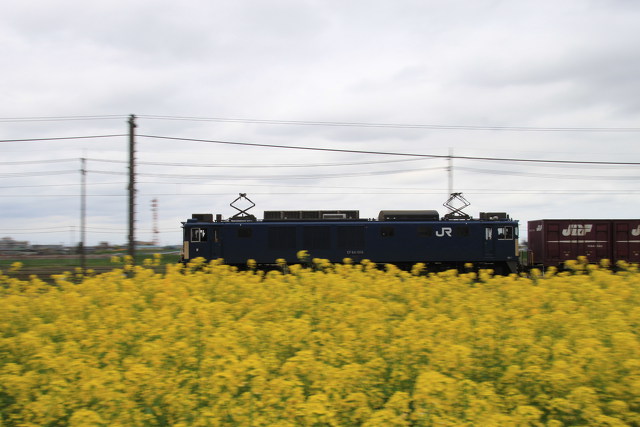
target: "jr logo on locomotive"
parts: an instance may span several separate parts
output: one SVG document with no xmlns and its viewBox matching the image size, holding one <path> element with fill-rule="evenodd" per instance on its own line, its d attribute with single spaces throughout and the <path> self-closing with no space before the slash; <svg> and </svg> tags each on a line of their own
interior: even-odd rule
<svg viewBox="0 0 640 427">
<path fill-rule="evenodd" d="M 450 227 L 442 227 L 441 230 L 437 231 L 436 232 L 436 236 L 439 237 L 445 237 L 443 236 L 451 237 L 452 232 L 452 228 Z"/>
</svg>

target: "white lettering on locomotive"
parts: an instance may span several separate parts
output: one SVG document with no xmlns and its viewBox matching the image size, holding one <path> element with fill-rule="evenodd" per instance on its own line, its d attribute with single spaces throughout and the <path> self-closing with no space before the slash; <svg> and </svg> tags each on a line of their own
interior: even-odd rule
<svg viewBox="0 0 640 427">
<path fill-rule="evenodd" d="M 640 225 L 635 229 L 631 230 L 631 234 L 634 236 L 640 236 Z"/>
<path fill-rule="evenodd" d="M 443 227 L 440 231 L 436 231 L 436 236 L 439 237 L 444 237 L 445 235 L 451 238 L 452 228 L 448 227 Z"/>
<path fill-rule="evenodd" d="M 593 226 L 592 224 L 569 224 L 568 228 L 562 230 L 562 235 L 567 236 L 584 236 L 592 230 Z"/>
</svg>

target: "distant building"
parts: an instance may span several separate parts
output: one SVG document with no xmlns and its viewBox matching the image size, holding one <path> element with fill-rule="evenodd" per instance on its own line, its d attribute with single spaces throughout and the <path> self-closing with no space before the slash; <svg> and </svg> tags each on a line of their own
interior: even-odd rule
<svg viewBox="0 0 640 427">
<path fill-rule="evenodd" d="M 104 250 L 112 248 L 108 241 L 101 241 L 95 248 L 98 250 Z"/>
<path fill-rule="evenodd" d="M 3 237 L 0 241 L 0 253 L 7 252 L 20 252 L 29 250 L 30 246 L 28 241 L 17 241 L 10 237 Z"/>
<path fill-rule="evenodd" d="M 30 248 L 38 254 L 41 255 L 50 255 L 67 254 L 70 252 L 69 248 L 62 245 L 32 245 Z"/>
</svg>

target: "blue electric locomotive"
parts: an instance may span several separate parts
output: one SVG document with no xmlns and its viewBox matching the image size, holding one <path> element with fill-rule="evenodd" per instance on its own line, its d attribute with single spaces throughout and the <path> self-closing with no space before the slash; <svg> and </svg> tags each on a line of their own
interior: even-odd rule
<svg viewBox="0 0 640 427">
<path fill-rule="evenodd" d="M 229 265 L 245 265 L 250 258 L 260 265 L 272 265 L 278 258 L 297 263 L 297 253 L 305 249 L 311 257 L 327 259 L 332 262 L 341 262 L 347 257 L 356 262 L 366 259 L 376 263 L 389 263 L 406 266 L 424 262 L 431 271 L 462 267 L 471 262 L 475 268 L 492 268 L 498 273 L 513 273 L 519 269 L 518 244 L 518 222 L 502 212 L 481 213 L 479 219 L 473 219 L 449 203 L 454 199 L 461 200 L 468 205 L 460 193 L 455 193 L 445 205 L 452 211 L 441 218 L 436 210 L 382 210 L 377 219 L 362 219 L 355 210 L 320 211 L 265 211 L 260 221 L 246 211 L 255 205 L 243 194 L 230 205 L 240 212 L 227 220 L 220 215 L 195 214 L 183 224 L 183 262 L 200 257 L 210 260 L 221 258 Z M 240 199 L 248 200 L 252 205 L 243 211 L 233 205 Z"/>
</svg>

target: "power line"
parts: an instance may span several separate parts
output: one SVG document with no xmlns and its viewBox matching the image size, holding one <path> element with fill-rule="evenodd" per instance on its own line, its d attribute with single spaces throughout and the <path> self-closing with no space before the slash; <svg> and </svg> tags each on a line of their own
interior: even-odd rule
<svg viewBox="0 0 640 427">
<path fill-rule="evenodd" d="M 39 138 L 17 139 L 12 139 L 0 140 L 0 143 L 19 142 L 32 142 L 53 141 L 70 140 L 87 139 L 108 138 L 117 137 L 121 137 L 128 136 L 125 134 L 111 134 L 109 135 L 100 135 L 78 136 L 57 137 Z"/>
<path fill-rule="evenodd" d="M 66 174 L 77 173 L 79 170 L 64 170 L 62 171 L 36 172 L 26 172 L 4 173 L 0 174 L 0 178 L 28 177 L 33 176 L 44 176 L 61 175 Z"/>
<path fill-rule="evenodd" d="M 63 226 L 43 227 L 29 227 L 30 232 L 31 231 L 48 230 L 55 230 L 62 229 L 64 228 L 67 232 L 71 228 L 76 227 L 72 225 L 65 225 L 67 226 Z M 12 232 L 16 230 L 14 229 L 0 229 L 0 232 L 4 233 L 7 232 Z"/>
<path fill-rule="evenodd" d="M 345 127 L 417 129 L 466 131 L 495 131 L 530 132 L 640 132 L 640 128 L 636 127 L 584 127 L 578 126 L 562 127 L 512 126 L 462 125 L 424 124 L 406 123 L 384 123 L 328 121 L 294 120 L 211 117 L 177 116 L 161 115 L 140 115 L 136 117 L 152 120 L 187 121 L 239 123 L 252 124 L 281 125 L 314 126 Z M 85 115 L 8 117 L 0 118 L 0 122 L 11 122 L 18 123 L 22 122 L 63 121 L 119 120 L 126 119 L 129 115 L 122 114 L 113 114 L 111 115 Z"/>
<path fill-rule="evenodd" d="M 64 159 L 57 159 L 41 160 L 19 161 L 4 162 L 0 162 L 0 165 L 18 165 L 37 164 L 60 163 L 67 162 L 76 161 L 80 160 L 77 158 L 68 158 Z"/>
<path fill-rule="evenodd" d="M 459 166 L 455 169 L 465 171 L 497 175 L 502 175 L 523 176 L 544 178 L 561 179 L 611 180 L 640 180 L 640 176 L 617 176 L 595 175 L 577 175 L 555 174 L 549 174 L 526 172 L 520 171 L 492 170 L 464 167 Z"/>
<path fill-rule="evenodd" d="M 216 187 L 227 187 L 231 184 L 227 182 L 222 183 L 198 182 L 176 182 L 148 181 L 142 181 L 141 184 L 158 184 L 183 186 L 193 187 L 197 186 Z M 300 189 L 336 189 L 345 190 L 345 185 L 324 185 L 320 186 L 299 184 L 277 183 L 277 189 L 287 188 Z M 400 188 L 396 187 L 369 187 L 349 185 L 347 189 L 360 190 L 388 190 L 393 192 L 412 191 L 421 191 L 426 188 L 404 187 Z M 252 188 L 264 187 L 269 188 L 273 188 L 275 184 L 267 184 L 251 183 Z M 632 192 L 640 192 L 640 190 L 624 190 L 625 193 Z M 613 190 L 600 190 L 605 194 Z M 476 191 L 477 189 L 471 188 L 464 191 Z M 583 191 L 582 189 L 566 190 L 569 191 Z M 519 189 L 505 190 L 504 191 L 519 191 Z M 214 193 L 220 195 L 227 195 L 228 193 Z M 174 195 L 181 195 L 185 193 L 178 192 Z M 262 194 L 276 194 L 271 192 L 266 192 Z M 309 194 L 308 191 L 298 194 Z M 551 190 L 538 190 L 541 191 L 553 191 Z M 286 194 L 291 193 L 291 191 L 287 191 Z M 589 190 L 592 191 L 601 191 L 599 190 Z M 438 191 L 447 191 L 445 189 Z M 479 189 L 482 191 L 487 189 Z M 213 193 L 206 193 L 209 194 L 215 194 Z"/>
<path fill-rule="evenodd" d="M 278 164 L 245 164 L 229 163 L 225 164 L 207 163 L 167 162 L 137 162 L 138 165 L 165 166 L 187 167 L 216 168 L 230 167 L 235 168 L 296 168 L 319 167 L 350 166 L 364 165 L 383 164 L 406 162 L 426 160 L 429 159 L 414 158 L 410 159 L 387 160 L 379 161 L 347 162 L 319 163 Z M 129 162 L 124 160 L 112 160 L 88 158 L 87 160 L 91 161 L 123 164 Z"/>
<path fill-rule="evenodd" d="M 102 227 L 86 227 L 87 230 L 94 231 L 109 231 L 122 232 L 126 232 L 126 230 L 122 228 L 118 228 Z"/>
<path fill-rule="evenodd" d="M 39 235 L 42 234 L 63 233 L 69 233 L 70 229 L 65 229 L 67 230 L 51 231 L 34 231 L 28 230 L 30 231 L 12 230 L 9 234 L 16 235 L 30 235 L 35 234 Z"/>
<path fill-rule="evenodd" d="M 31 198 L 52 197 L 78 197 L 77 193 L 72 195 L 68 194 L 36 194 L 38 195 L 30 194 L 11 194 L 9 195 L 0 195 L 0 198 Z"/>
<path fill-rule="evenodd" d="M 410 169 L 385 171 L 365 172 L 326 174 L 302 175 L 277 175 L 255 176 L 243 176 L 213 175 L 205 175 L 165 174 L 143 173 L 137 173 L 138 176 L 146 177 L 167 178 L 192 179 L 222 179 L 245 180 L 271 180 L 294 179 L 308 179 L 331 178 L 339 178 L 359 176 L 366 176 L 389 175 L 416 172 L 422 172 L 446 169 L 443 167 L 436 167 L 434 168 L 428 168 Z M 103 170 L 98 173 L 106 173 Z"/>
<path fill-rule="evenodd" d="M 76 228 L 80 228 L 76 225 L 64 225 L 66 226 L 43 227 L 29 227 L 29 231 L 37 232 L 45 230 L 50 230 L 67 231 L 65 232 L 71 231 L 75 231 Z M 121 231 L 126 231 L 120 228 L 104 227 L 87 227 L 87 229 L 92 230 L 100 230 Z M 0 233 L 12 232 L 16 229 L 0 229 Z"/>
<path fill-rule="evenodd" d="M 392 128 L 409 129 L 446 130 L 471 131 L 499 131 L 532 132 L 640 132 L 640 128 L 636 127 L 545 127 L 523 126 L 497 126 L 461 125 L 417 124 L 386 123 L 345 122 L 329 121 L 280 120 L 241 118 L 201 117 L 188 117 L 153 115 L 142 115 L 137 116 L 144 119 L 159 120 L 192 121 L 220 122 L 277 125 L 329 126 L 336 127 Z"/>
<path fill-rule="evenodd" d="M 87 170 L 87 172 L 98 174 L 117 175 L 128 175 L 128 172 L 107 171 L 93 170 Z"/>
<path fill-rule="evenodd" d="M 98 120 L 113 120 L 118 119 L 118 120 L 128 117 L 125 115 L 93 115 L 95 116 L 87 115 L 83 115 L 79 116 L 53 116 L 31 117 L 18 117 L 0 118 L 0 122 L 28 122 L 51 121 L 75 121 Z"/>
<path fill-rule="evenodd" d="M 552 194 L 563 195 L 619 195 L 640 194 L 640 190 L 595 190 L 573 189 L 513 189 L 509 190 L 493 189 L 466 189 L 464 194 L 487 195 L 493 195 Z M 403 189 L 397 190 L 380 191 L 373 189 L 367 189 L 363 191 L 288 191 L 284 192 L 280 191 L 253 191 L 252 195 L 272 196 L 293 195 L 308 195 L 312 196 L 321 195 L 392 195 L 400 196 L 413 195 L 431 195 L 436 194 L 440 195 L 446 191 L 446 187 L 441 189 L 421 190 L 408 191 Z M 140 196 L 149 197 L 158 197 L 163 196 L 180 197 L 229 196 L 229 192 L 213 193 L 180 193 L 176 192 L 146 193 L 139 193 Z M 78 194 L 70 195 L 47 195 L 0 195 L 0 198 L 31 198 L 60 197 L 77 198 Z M 88 198 L 95 197 L 126 197 L 126 194 L 117 195 L 111 194 L 109 195 L 87 195 Z M 12 229 L 5 232 L 12 232 L 16 229 Z M 124 232 L 127 230 L 119 230 Z"/>
<path fill-rule="evenodd" d="M 49 184 L 27 185 L 18 185 L 4 186 L 0 186 L 0 189 L 26 188 L 54 187 L 66 187 L 81 186 L 81 183 L 76 183 L 70 182 L 72 183 L 58 184 Z M 91 183 L 92 186 L 99 185 L 119 185 L 126 184 L 126 182 L 123 181 L 119 182 L 105 182 Z"/>
<path fill-rule="evenodd" d="M 640 162 L 621 162 L 599 161 L 556 160 L 536 159 L 508 158 L 469 156 L 425 154 L 375 151 L 361 150 L 355 150 L 328 148 L 298 146 L 271 144 L 239 142 L 175 137 L 171 137 L 152 135 L 137 135 L 140 137 L 159 139 L 182 141 L 198 142 L 242 146 L 299 150 L 361 154 L 396 156 L 402 156 L 426 158 L 476 160 L 509 162 L 532 163 L 565 164 L 604 165 L 616 165 L 639 166 Z"/>
<path fill-rule="evenodd" d="M 640 190 L 598 190 L 566 189 L 562 190 L 554 189 L 550 190 L 546 189 L 515 189 L 509 190 L 491 189 L 471 190 L 467 189 L 464 194 L 555 194 L 606 195 L 617 195 L 640 194 Z M 272 195 L 276 196 L 283 195 L 387 195 L 406 195 L 441 194 L 447 190 L 443 189 L 422 190 L 407 191 L 403 189 L 398 190 L 380 191 L 375 190 L 373 191 L 317 191 L 312 192 L 306 191 L 288 191 L 284 192 L 278 191 L 264 191 L 266 192 L 253 191 L 251 195 Z M 204 196 L 228 196 L 229 192 L 215 193 L 187 193 L 165 192 L 163 193 L 142 193 L 141 195 L 148 197 L 167 196 L 193 197 Z"/>
<path fill-rule="evenodd" d="M 382 161 L 319 163 L 311 164 L 302 163 L 298 164 L 212 164 L 177 162 L 138 162 L 139 165 L 156 166 L 192 167 L 199 168 L 297 168 L 320 167 L 351 166 L 383 164 L 428 160 L 433 160 L 426 158 L 411 158 L 410 159 L 388 160 Z M 80 158 L 68 158 L 64 159 L 37 160 L 27 161 L 0 162 L 0 165 L 6 165 L 10 166 L 15 165 L 41 164 L 71 162 L 80 160 Z M 85 160 L 96 162 L 125 164 L 129 161 L 122 160 L 104 159 L 88 158 Z M 527 175 L 536 175 L 531 173 L 502 171 L 495 171 L 496 174 Z M 490 173 L 493 171 L 461 167 L 456 168 L 460 170 L 476 171 L 482 173 Z M 614 164 L 598 165 L 588 164 L 583 167 L 603 166 L 618 167 L 625 165 Z M 121 172 L 101 171 L 90 171 L 97 173 L 108 173 L 121 174 Z M 540 166 L 562 166 L 562 164 L 549 164 Z M 461 158 L 459 157 L 453 156 L 453 158 Z"/>
<path fill-rule="evenodd" d="M 407 187 L 402 188 L 392 187 L 374 187 L 354 186 L 350 185 L 349 189 L 359 191 L 355 192 L 326 192 L 320 193 L 316 192 L 312 194 L 360 194 L 365 190 L 368 194 L 429 194 L 429 191 L 423 188 Z M 180 182 L 146 181 L 139 181 L 138 184 L 151 185 L 160 184 L 165 185 L 186 186 L 190 188 L 197 186 L 218 187 L 222 186 L 227 187 L 229 183 Z M 160 196 L 164 195 L 175 196 L 201 196 L 228 195 L 227 191 L 215 193 L 210 192 L 202 193 L 168 192 L 160 193 L 147 193 L 143 191 L 139 195 L 146 196 Z M 584 192 L 584 189 L 531 189 L 527 190 L 517 189 L 502 189 L 500 190 L 491 190 L 507 193 L 526 192 L 530 191 L 534 194 L 559 191 L 563 193 L 573 193 L 577 191 Z M 308 189 L 337 189 L 344 190 L 344 186 L 338 186 L 324 185 L 320 186 L 282 183 L 277 185 L 277 188 Z M 39 188 L 80 186 L 79 182 L 66 184 L 50 184 L 28 185 L 0 186 L 1 189 L 24 188 Z M 619 194 L 640 193 L 640 190 L 622 190 L 618 193 L 614 190 L 597 190 L 593 189 L 588 191 L 589 194 Z M 259 192 L 253 191 L 252 194 L 311 194 L 308 190 L 298 192 L 289 190 L 285 192 L 277 192 L 269 191 Z M 126 181 L 114 182 L 92 183 L 91 186 L 104 185 L 125 185 Z M 104 195 L 94 194 L 87 197 L 123 197 L 125 194 L 110 194 Z M 262 187 L 273 188 L 274 184 L 267 184 L 251 183 L 252 188 Z M 39 197 L 36 195 L 4 195 L 0 197 Z M 471 188 L 464 191 L 469 192 L 480 191 L 485 192 L 489 189 L 477 189 Z M 50 195 L 54 197 L 62 196 L 69 197 L 76 197 L 77 195 Z M 561 175 L 552 178 L 562 177 Z M 377 192 L 372 193 L 372 189 Z M 235 180 L 237 178 L 229 178 Z"/>
<path fill-rule="evenodd" d="M 529 163 L 563 164 L 584 165 L 634 166 L 639 166 L 640 162 L 583 161 L 571 160 L 557 160 L 489 157 L 477 156 L 444 155 L 391 152 L 312 147 L 272 144 L 254 143 L 203 139 L 149 135 L 137 135 L 146 138 L 209 143 L 242 146 L 299 150 L 361 154 L 396 156 L 402 156 L 426 159 L 447 159 L 493 161 Z M 125 134 L 113 134 L 108 135 L 73 136 L 63 137 L 17 139 L 0 140 L 0 143 L 20 142 L 52 141 L 120 137 L 129 136 Z M 190 164 L 184 163 L 164 164 L 160 162 L 145 162 L 151 165 L 163 165 L 186 166 Z M 119 163 L 125 162 L 118 160 L 96 159 L 89 159 L 95 161 Z M 7 162 L 4 164 L 20 164 L 17 162 Z M 254 165 L 243 165 L 243 167 L 258 167 Z M 193 164 L 191 166 L 201 167 L 205 165 Z M 69 161 L 72 159 L 60 159 L 60 161 Z M 268 165 L 264 167 L 273 167 L 273 165 Z"/>
<path fill-rule="evenodd" d="M 230 163 L 224 164 L 208 163 L 168 162 L 137 162 L 138 165 L 161 166 L 192 167 L 209 168 L 220 168 L 224 167 L 243 168 L 285 168 L 289 167 L 294 168 L 321 167 L 348 166 L 384 164 L 407 162 L 426 160 L 418 158 L 416 159 L 405 159 L 374 161 L 352 162 L 318 163 L 278 164 L 244 164 Z M 79 161 L 81 158 L 67 158 L 63 159 L 36 160 L 24 161 L 0 162 L 0 165 L 19 165 L 36 164 L 57 163 Z M 87 161 L 109 163 L 128 164 L 128 160 L 86 158 Z"/>
<path fill-rule="evenodd" d="M 416 161 L 426 160 L 430 159 L 421 159 L 403 159 L 395 160 L 373 161 L 351 162 L 316 163 L 281 164 L 205 164 L 183 163 L 171 163 L 149 162 L 139 162 L 139 164 L 144 165 L 175 166 L 196 167 L 222 167 L 245 168 L 297 168 L 320 167 L 353 166 L 366 165 L 385 164 Z"/>
</svg>

